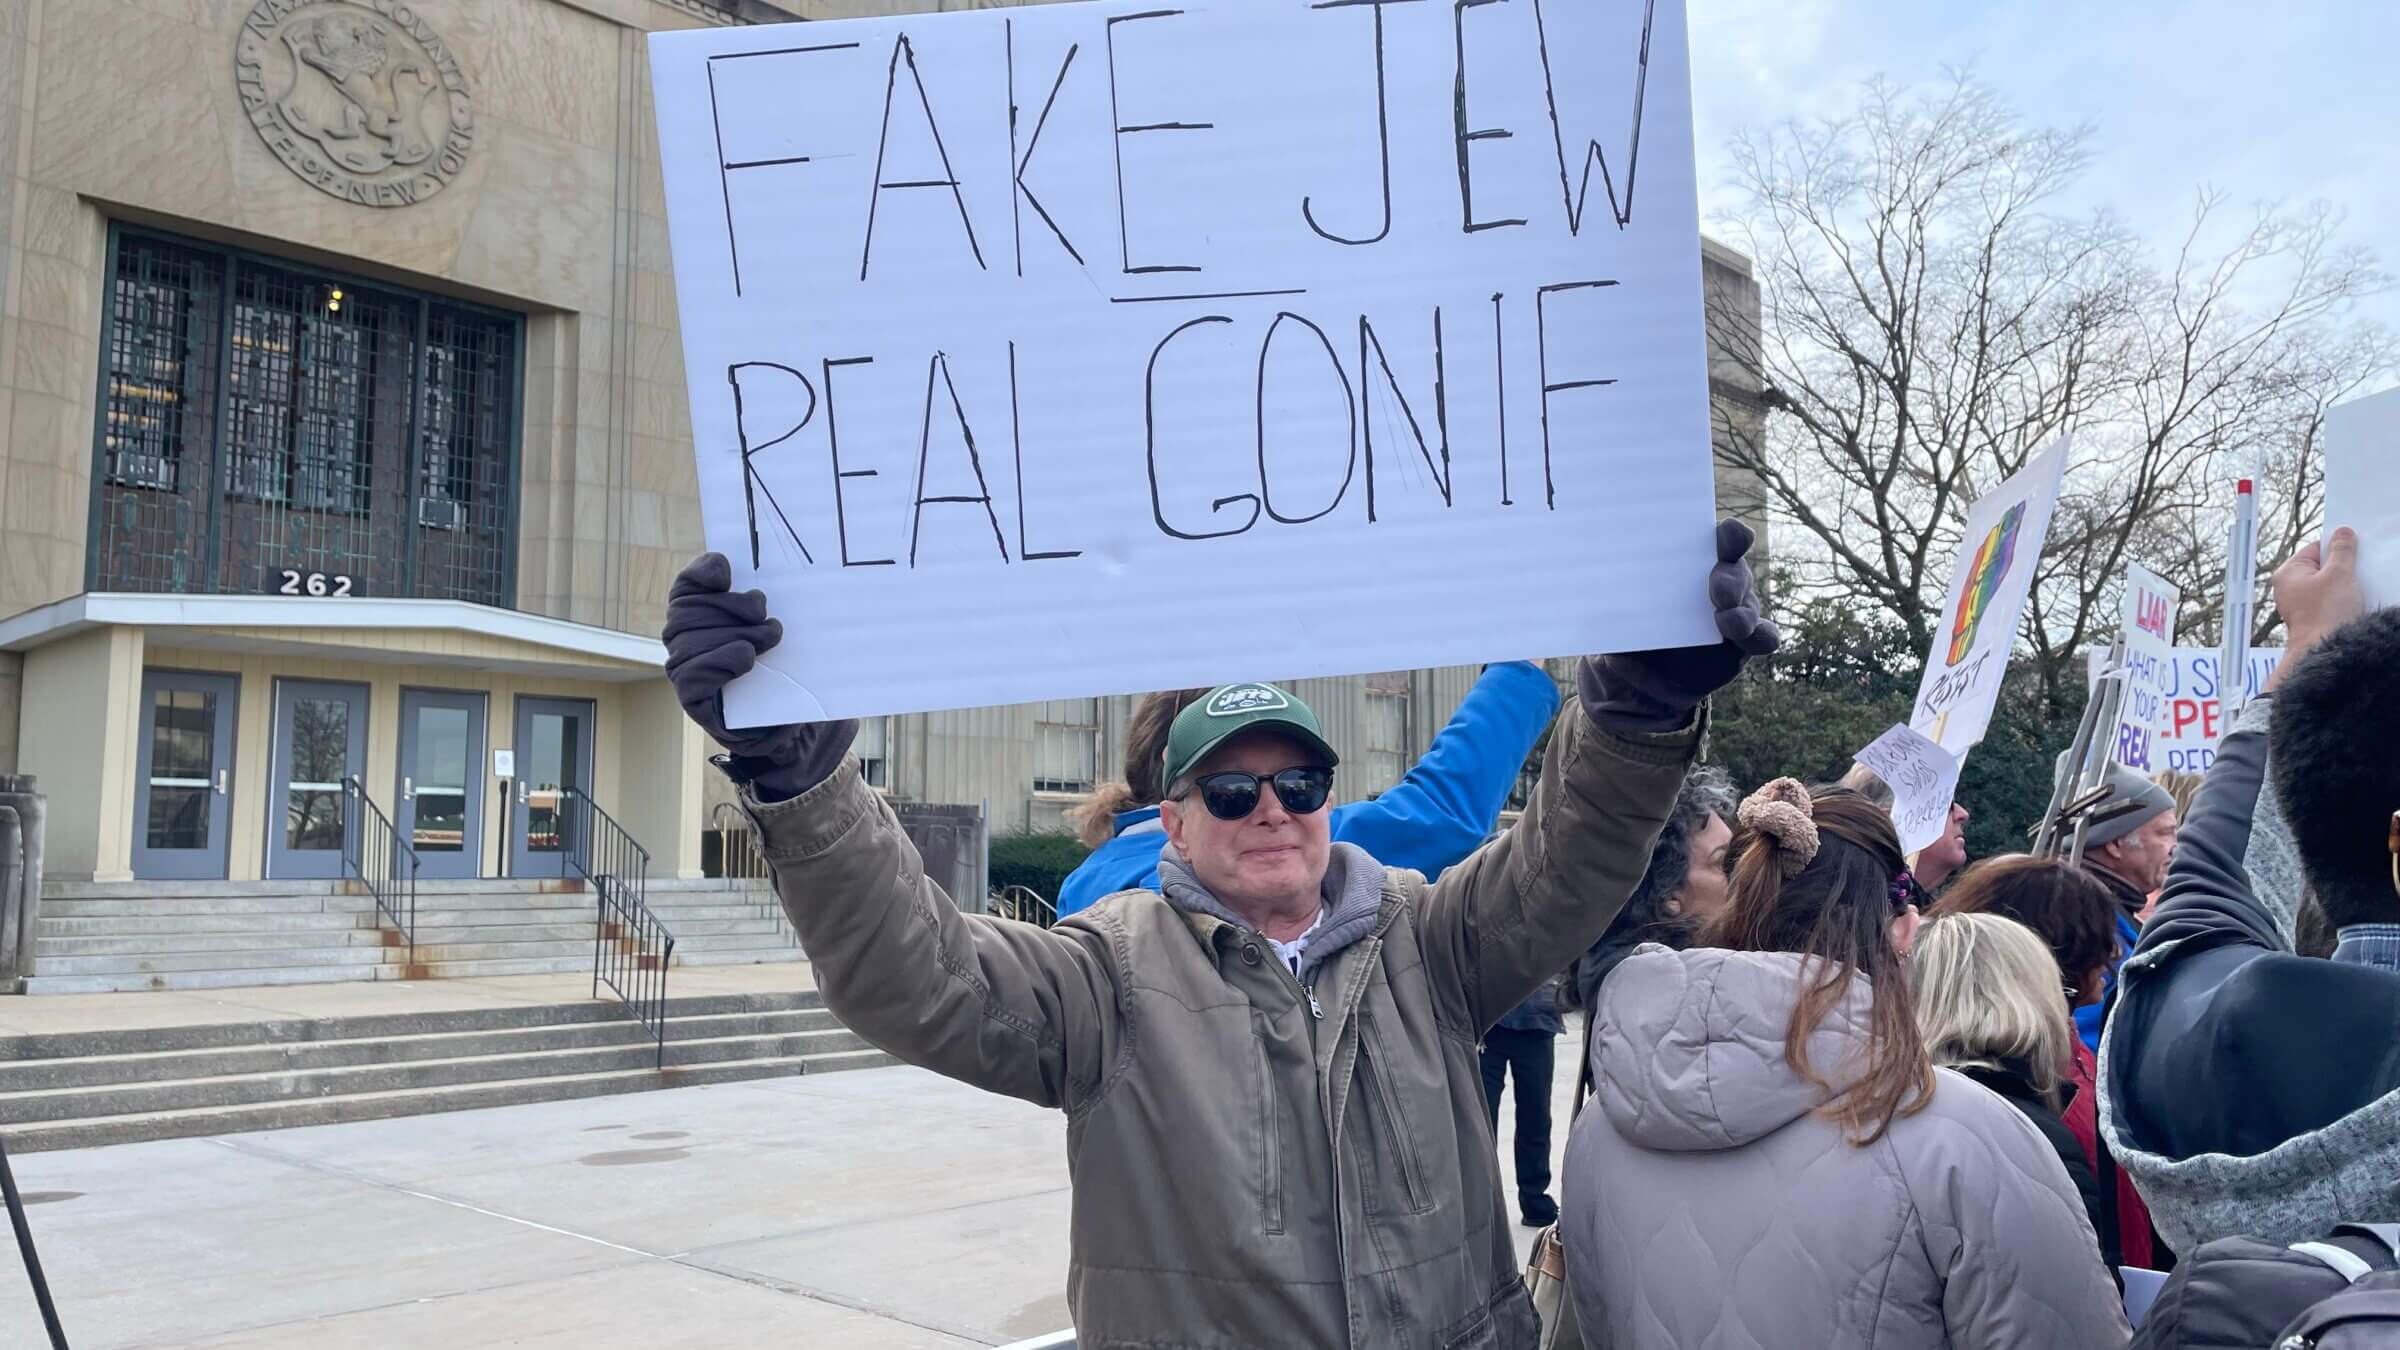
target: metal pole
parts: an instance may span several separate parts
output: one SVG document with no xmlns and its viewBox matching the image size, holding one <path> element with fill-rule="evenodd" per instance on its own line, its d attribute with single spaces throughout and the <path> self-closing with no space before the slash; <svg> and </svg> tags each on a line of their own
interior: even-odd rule
<svg viewBox="0 0 2400 1350">
<path fill-rule="evenodd" d="M 2096 691 L 2087 706 L 2064 758 L 2064 771 L 2059 773 L 2053 794 L 2042 818 L 2042 825 L 2035 842 L 2034 854 L 2051 857 L 2062 827 L 2062 816 L 2069 803 L 2077 800 L 2082 764 L 2100 716 L 2102 699 Z"/>
<path fill-rule="evenodd" d="M 7 1156 L 4 1140 L 0 1140 L 0 1188 L 49 1338 L 54 1350 L 68 1350 L 68 1344 L 40 1263 L 23 1206 Z"/>
<path fill-rule="evenodd" d="M 2074 736 L 2062 758 L 2063 768 L 2041 820 L 2032 851 L 2036 856 L 2057 857 L 2070 815 L 2079 816 L 2090 808 L 2085 800 L 2106 774 L 2093 772 L 2094 747 L 2112 744 L 2122 705 L 2125 644 L 2122 634 L 2116 638 Z M 2108 740 L 2103 741 L 2101 727 L 2106 726 Z M 2107 754 L 2102 753 L 2100 763 L 2105 765 Z"/>
</svg>

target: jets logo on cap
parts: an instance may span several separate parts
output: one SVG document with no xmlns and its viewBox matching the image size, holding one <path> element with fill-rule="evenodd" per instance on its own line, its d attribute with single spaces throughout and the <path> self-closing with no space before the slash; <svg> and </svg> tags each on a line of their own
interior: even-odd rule
<svg viewBox="0 0 2400 1350">
<path fill-rule="evenodd" d="M 1250 683 L 1227 687 L 1212 698 L 1207 707 L 1208 715 L 1214 717 L 1232 717 L 1263 711 L 1283 710 L 1290 706 L 1288 699 L 1280 692 L 1266 685 Z"/>
</svg>

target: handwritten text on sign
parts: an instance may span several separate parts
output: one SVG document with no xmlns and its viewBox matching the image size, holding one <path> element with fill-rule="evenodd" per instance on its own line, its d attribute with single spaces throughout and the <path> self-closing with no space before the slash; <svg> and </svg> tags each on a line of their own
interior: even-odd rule
<svg viewBox="0 0 2400 1350">
<path fill-rule="evenodd" d="M 1947 829 L 1962 766 L 1961 761 L 1937 743 L 1904 724 L 1898 724 L 1856 754 L 1855 760 L 1875 773 L 1895 793 L 1892 815 L 1904 854 L 1912 856 L 1940 839 Z"/>
<path fill-rule="evenodd" d="M 1191 9 L 1085 4 L 655 35 L 651 52 L 706 535 L 771 601 L 792 636 L 728 697 L 737 724 L 1715 640 L 1706 601 L 1713 495 L 1684 19 L 1680 0 L 1266 1 Z"/>
<path fill-rule="evenodd" d="M 2164 717 L 2153 740 L 2153 768 L 2205 774 L 2211 766 L 2220 740 L 2230 729 L 2230 719 L 2224 714 L 2219 653 L 2197 648 L 2175 648 L 2163 671 Z M 2250 648 L 2242 681 L 2249 699 L 2257 698 L 2281 661 L 2283 648 Z M 2087 677 L 2096 684 L 2108 653 L 2095 649 L 2087 653 Z"/>
<path fill-rule="evenodd" d="M 2114 738 L 2113 760 L 2146 775 L 2166 766 L 2157 762 L 2156 737 L 2168 722 L 2167 696 L 2173 681 L 2173 643 L 2181 590 L 2138 561 L 2128 566 L 2122 603 L 2122 634 L 2125 645 L 2126 692 Z"/>
<path fill-rule="evenodd" d="M 1935 633 L 1910 724 L 1959 759 L 1981 740 L 1990 723 L 2062 481 L 2070 447 L 2062 441 L 2036 455 L 2014 475 L 1977 500 L 1966 517 L 1959 554 L 1946 597 L 1943 624 Z"/>
</svg>

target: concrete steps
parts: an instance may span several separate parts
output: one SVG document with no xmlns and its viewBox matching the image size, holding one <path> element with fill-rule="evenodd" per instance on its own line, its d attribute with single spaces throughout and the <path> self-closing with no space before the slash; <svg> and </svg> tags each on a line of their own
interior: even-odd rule
<svg viewBox="0 0 2400 1350">
<path fill-rule="evenodd" d="M 372 898 L 352 883 L 317 881 L 62 883 L 46 887 L 28 994 L 77 993 L 554 973 L 589 970 L 598 939 L 595 898 L 578 882 L 549 879 L 421 881 L 416 895 L 414 951 L 380 919 Z M 797 961 L 803 955 L 774 895 L 762 883 L 652 881 L 647 903 L 676 939 L 676 966 Z"/>
<path fill-rule="evenodd" d="M 289 1020 L 0 1039 L 0 1136 L 14 1152 L 290 1127 L 876 1066 L 892 1061 L 838 1026 L 813 992 L 671 999 L 664 1069 L 657 1067 L 658 1047 L 613 1001 L 316 1020 Z"/>
</svg>

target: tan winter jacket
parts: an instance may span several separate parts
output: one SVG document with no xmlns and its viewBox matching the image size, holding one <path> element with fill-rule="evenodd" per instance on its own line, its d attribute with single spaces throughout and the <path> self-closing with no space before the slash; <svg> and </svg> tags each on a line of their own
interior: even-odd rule
<svg viewBox="0 0 2400 1350">
<path fill-rule="evenodd" d="M 1475 1052 L 1481 1031 L 1599 937 L 1638 881 L 1703 730 L 1627 739 L 1601 730 L 1575 706 L 1559 722 L 1533 802 L 1520 823 L 1430 885 L 1415 872 L 1384 872 L 1369 930 L 1314 970 L 1315 1002 L 1256 933 L 1141 890 L 1110 898 L 1050 929 L 962 914 L 930 880 L 887 806 L 850 770 L 787 803 L 747 802 L 829 1008 L 862 1037 L 905 1060 L 986 1089 L 1066 1111 L 1074 1193 L 1068 1294 L 1082 1350 L 1519 1350 L 1534 1343 L 1534 1316 L 1516 1268 Z"/>
<path fill-rule="evenodd" d="M 1561 1203 L 1571 1285 L 1589 1346 L 1611 1350 L 1950 1350 L 2122 1350 L 2131 1335 L 2083 1207 L 2055 1151 L 2013 1105 L 1969 1079 L 1941 1069 L 1931 1103 L 1864 1148 L 1849 1144 L 1836 1124 L 1813 1113 L 1830 1095 L 1786 1062 L 1786 1026 L 1798 992 L 1799 956 L 1649 947 L 1626 959 L 1602 986 L 1594 1040 L 1595 1095 L 1571 1134 Z M 1837 1085 L 1856 1081 L 1870 1006 L 1861 981 L 1810 1038 L 1809 1064 Z"/>
</svg>

